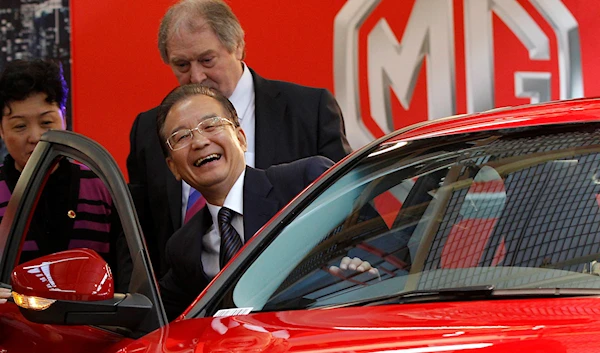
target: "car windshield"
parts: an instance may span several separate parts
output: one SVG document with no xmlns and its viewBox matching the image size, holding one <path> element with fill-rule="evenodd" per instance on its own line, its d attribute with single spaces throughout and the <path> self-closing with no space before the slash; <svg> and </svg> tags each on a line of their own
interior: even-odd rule
<svg viewBox="0 0 600 353">
<path fill-rule="evenodd" d="M 281 227 L 269 245 L 240 277 L 233 289 L 232 296 L 234 305 L 260 311 L 303 309 L 337 305 L 413 291 L 492 285 L 498 289 L 551 288 L 600 288 L 600 204 L 600 125 L 588 123 L 545 127 L 511 129 L 411 141 L 398 140 L 382 144 L 376 151 L 364 156 L 346 173 L 338 177 L 287 224 Z M 330 270 L 346 256 L 367 261 L 377 269 L 378 274 Z"/>
</svg>

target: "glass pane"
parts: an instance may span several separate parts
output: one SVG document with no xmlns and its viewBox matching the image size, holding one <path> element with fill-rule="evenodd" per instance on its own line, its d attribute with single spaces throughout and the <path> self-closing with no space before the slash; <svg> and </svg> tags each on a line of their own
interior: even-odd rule
<svg viewBox="0 0 600 353">
<path fill-rule="evenodd" d="M 19 264 L 49 254 L 69 249 L 86 248 L 94 250 L 106 260 L 112 270 L 117 291 L 126 292 L 131 269 L 131 263 L 121 225 L 109 191 L 102 180 L 86 166 L 77 161 L 61 157 L 46 174 L 46 182 L 38 192 L 38 199 L 32 216 L 29 222 L 27 235 L 21 242 Z M 6 179 L 2 186 L 10 196 L 21 174 L 13 167 L 4 166 L 3 171 Z"/>
<path fill-rule="evenodd" d="M 235 306 L 266 310 L 298 309 L 341 304 L 415 290 L 428 290 L 492 284 L 501 289 L 532 288 L 600 288 L 600 270 L 600 195 L 600 130 L 563 128 L 541 134 L 515 131 L 475 137 L 463 136 L 413 143 L 406 146 L 387 153 L 375 153 L 339 179 L 288 224 L 241 278 L 232 293 Z M 344 256 L 366 260 L 379 271 L 378 275 L 346 271 L 341 275 L 332 275 L 331 266 L 338 266 Z"/>
</svg>

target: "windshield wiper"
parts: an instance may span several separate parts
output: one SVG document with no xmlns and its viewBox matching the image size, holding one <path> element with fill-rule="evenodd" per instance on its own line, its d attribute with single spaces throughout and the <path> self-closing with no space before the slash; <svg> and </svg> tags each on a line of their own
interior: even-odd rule
<svg viewBox="0 0 600 353">
<path fill-rule="evenodd" d="M 398 293 L 372 298 L 367 298 L 342 304 L 327 306 L 325 308 L 343 307 L 354 306 L 398 304 L 426 302 L 459 301 L 488 299 L 514 299 L 530 297 L 539 298 L 567 297 L 588 296 L 600 296 L 600 289 L 568 288 L 533 288 L 511 289 L 495 289 L 494 285 L 489 284 L 487 285 L 471 286 L 425 290 L 416 290 Z"/>
<path fill-rule="evenodd" d="M 483 285 L 479 286 L 458 287 L 452 288 L 445 288 L 430 290 L 415 290 L 401 293 L 396 295 L 395 298 L 388 298 L 387 300 L 396 303 L 411 303 L 418 302 L 423 300 L 428 301 L 435 300 L 436 297 L 439 301 L 446 300 L 454 300 L 459 301 L 469 299 L 492 296 L 495 287 L 492 285 Z"/>
<path fill-rule="evenodd" d="M 453 300 L 457 301 L 479 297 L 489 297 L 494 290 L 494 285 L 480 285 L 478 286 L 470 286 L 450 288 L 446 288 L 408 291 L 376 297 L 367 298 L 345 303 L 326 306 L 318 308 L 332 308 L 356 306 L 393 304 L 404 303 L 411 303 L 423 301 L 442 301 Z"/>
</svg>

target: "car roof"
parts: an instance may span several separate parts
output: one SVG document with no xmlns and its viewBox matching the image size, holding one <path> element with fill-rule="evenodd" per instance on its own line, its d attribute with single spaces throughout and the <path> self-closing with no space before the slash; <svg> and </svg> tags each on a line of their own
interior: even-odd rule
<svg viewBox="0 0 600 353">
<path fill-rule="evenodd" d="M 511 107 L 502 107 L 479 113 L 458 115 L 419 123 L 391 134 L 390 138 L 383 142 L 384 144 L 400 141 L 407 141 L 445 135 L 502 129 L 546 125 L 600 121 L 600 98 L 583 98 L 577 99 Z"/>
</svg>

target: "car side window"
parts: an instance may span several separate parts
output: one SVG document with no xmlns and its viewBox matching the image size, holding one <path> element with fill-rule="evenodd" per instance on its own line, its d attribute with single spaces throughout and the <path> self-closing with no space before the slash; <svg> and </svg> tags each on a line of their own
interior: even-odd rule
<svg viewBox="0 0 600 353">
<path fill-rule="evenodd" d="M 419 220 L 433 199 L 427 192 L 439 185 L 442 177 L 447 170 L 443 170 L 424 177 L 411 179 L 406 177 L 414 174 L 414 168 L 395 169 L 391 167 L 381 170 L 366 167 L 358 169 L 346 175 L 322 194 L 290 224 L 282 232 L 262 255 L 270 260 L 255 261 L 241 278 L 233 292 L 233 301 L 237 307 L 252 307 L 256 310 L 279 310 L 287 308 L 310 307 L 329 303 L 330 299 L 359 287 L 381 282 L 394 277 L 399 278 L 408 274 L 415 251 L 410 249 L 412 237 Z M 344 257 L 357 258 L 378 266 L 378 274 L 347 271 L 333 274 L 330 270 L 331 266 L 339 266 Z M 275 262 L 279 270 L 269 278 L 265 276 L 257 277 L 256 273 L 268 273 L 266 266 L 272 266 Z"/>
<path fill-rule="evenodd" d="M 28 259 L 44 255 L 48 251 L 52 252 L 70 249 L 91 249 L 110 264 L 110 273 L 114 276 L 115 295 L 112 299 L 124 297 L 151 304 L 148 312 L 140 322 L 138 318 L 124 326 L 112 323 L 106 328 L 134 337 L 150 332 L 166 324 L 166 318 L 150 262 L 132 200 L 122 173 L 113 158 L 101 145 L 79 134 L 61 130 L 50 130 L 43 135 L 24 168 L 6 206 L 0 225 L 0 282 L 9 285 L 16 265 Z M 73 279 L 63 272 L 57 275 L 68 284 L 77 283 L 78 279 Z M 103 325 L 91 317 L 89 321 L 81 319 L 82 324 Z M 62 167 L 70 173 L 66 181 L 61 178 Z M 50 231 L 61 232 L 50 241 L 47 237 Z M 59 224 L 49 224 L 53 217 L 61 218 Z M 81 302 L 86 302 L 85 290 L 82 290 Z M 56 198 L 66 199 L 56 204 L 52 202 Z M 43 297 L 47 294 L 41 289 L 39 296 Z M 40 319 L 39 323 L 49 323 L 44 319 Z M 105 318 L 99 322 L 111 322 Z M 123 327 L 128 327 L 127 331 L 121 331 Z M 55 189 L 57 183 L 63 186 Z M 108 268 L 101 263 L 103 270 Z"/>
<path fill-rule="evenodd" d="M 117 212 L 109 190 L 101 179 L 85 164 L 66 157 L 60 157 L 55 160 L 51 169 L 44 171 L 45 183 L 37 192 L 37 202 L 28 223 L 26 236 L 21 240 L 16 264 L 20 264 L 42 256 L 69 249 L 84 248 L 93 250 L 103 257 L 109 265 L 115 278 L 116 292 L 126 292 L 128 287 L 131 265 L 129 253 Z M 0 186 L 6 203 L 19 178 L 20 173 L 13 168 L 6 168 L 2 169 L 5 177 Z"/>
<path fill-rule="evenodd" d="M 342 176 L 317 196 L 274 236 L 265 249 L 249 266 L 232 289 L 233 305 L 259 311 L 289 310 L 344 305 L 408 292 L 492 285 L 501 289 L 532 288 L 600 288 L 597 275 L 599 262 L 600 186 L 597 175 L 600 167 L 600 131 L 586 135 L 562 130 L 550 136 L 532 136 L 518 132 L 503 139 L 481 139 L 442 154 L 427 154 L 413 161 L 389 158 L 383 161 L 368 159 Z M 344 257 L 366 261 L 378 271 L 377 275 L 360 271 L 332 272 L 331 268 L 340 265 Z"/>
</svg>

